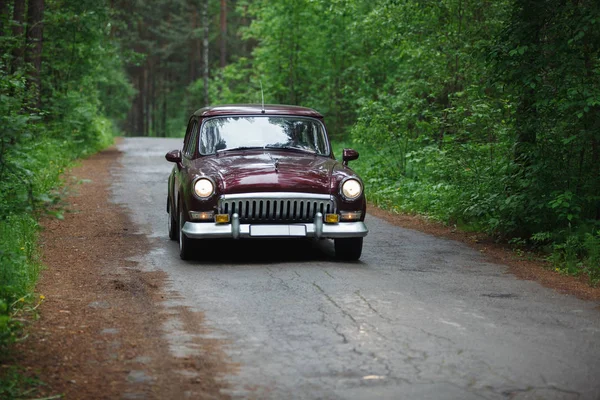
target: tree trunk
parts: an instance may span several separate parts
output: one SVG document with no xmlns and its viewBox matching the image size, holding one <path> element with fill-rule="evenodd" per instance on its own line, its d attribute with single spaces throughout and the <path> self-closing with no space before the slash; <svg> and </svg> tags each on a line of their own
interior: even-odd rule
<svg viewBox="0 0 600 400">
<path fill-rule="evenodd" d="M 243 12 L 242 17 L 241 24 L 244 28 L 249 26 L 247 14 L 248 10 L 248 6 L 246 3 L 243 7 Z M 242 55 L 243 57 L 247 57 L 249 55 L 249 51 L 248 40 L 243 40 L 242 47 Z"/>
<path fill-rule="evenodd" d="M 168 72 L 166 72 L 162 80 L 162 88 L 163 86 L 162 94 L 163 98 L 162 104 L 161 123 L 162 129 L 166 136 L 170 136 L 166 129 L 166 122 L 168 105 L 167 105 L 169 89 L 169 76 L 170 76 Z"/>
<path fill-rule="evenodd" d="M 516 117 L 517 140 L 515 148 L 515 161 L 523 166 L 528 166 L 532 160 L 529 159 L 537 140 L 537 127 L 538 112 L 535 105 L 537 91 L 529 86 L 525 86 L 520 96 Z M 520 23 L 525 26 L 522 45 L 528 45 L 530 50 L 528 50 L 523 61 L 526 65 L 530 66 L 526 78 L 531 79 L 535 76 L 541 73 L 535 49 L 540 45 L 540 41 L 543 34 L 542 32 L 547 22 L 548 14 L 547 5 L 543 2 L 531 2 L 527 0 L 520 1 L 521 6 L 521 10 L 518 16 Z"/>
<path fill-rule="evenodd" d="M 153 58 L 150 58 L 147 65 L 145 77 L 146 79 L 146 96 L 147 96 L 145 105 L 146 115 L 147 123 L 146 121 L 147 131 L 147 136 L 156 136 L 153 127 L 153 109 L 152 107 L 154 94 L 153 83 L 153 75 L 154 71 L 153 64 Z"/>
<path fill-rule="evenodd" d="M 151 88 L 150 102 L 151 116 L 151 130 L 154 136 L 162 137 L 163 135 L 158 126 L 158 119 L 157 100 L 159 89 L 157 85 L 158 79 L 158 68 L 157 66 L 158 60 L 154 59 L 152 65 L 151 75 L 150 76 L 151 80 L 150 84 Z"/>
<path fill-rule="evenodd" d="M 9 5 L 7 0 L 0 0 L 0 37 L 5 35 L 8 31 L 9 11 Z"/>
<path fill-rule="evenodd" d="M 41 104 L 40 93 L 40 88 L 41 84 L 40 79 L 42 55 L 43 33 L 44 0 L 30 0 L 27 12 L 27 46 L 25 54 L 25 62 L 31 64 L 33 68 L 29 74 L 28 85 L 33 99 L 32 103 L 34 107 L 39 108 Z"/>
<path fill-rule="evenodd" d="M 227 0 L 221 0 L 220 26 L 220 66 L 222 70 L 226 65 L 226 58 L 227 36 Z"/>
<path fill-rule="evenodd" d="M 128 74 L 130 77 L 132 85 L 136 92 L 136 94 L 133 99 L 131 108 L 130 108 L 127 119 L 127 125 L 126 132 L 132 136 L 140 136 L 141 134 L 140 124 L 141 116 L 139 112 L 140 110 L 141 95 L 140 78 L 143 72 L 141 66 L 136 66 L 129 69 Z"/>
<path fill-rule="evenodd" d="M 145 69 L 142 68 L 138 77 L 138 100 L 137 105 L 138 109 L 137 114 L 137 121 L 138 119 L 137 127 L 139 130 L 135 133 L 142 136 L 146 136 L 145 120 L 145 115 L 144 113 L 145 109 L 144 104 L 146 95 L 145 84 Z"/>
<path fill-rule="evenodd" d="M 298 104 L 296 99 L 295 82 L 295 77 L 296 73 L 295 68 L 295 62 L 298 51 L 298 46 L 296 42 L 294 36 L 294 41 L 292 46 L 290 47 L 289 60 L 289 73 L 288 78 L 289 94 L 290 104 Z"/>
<path fill-rule="evenodd" d="M 204 105 L 207 106 L 209 105 L 209 23 L 208 12 L 209 0 L 205 0 L 202 11 L 202 23 L 204 28 L 203 45 L 203 70 L 204 92 Z"/>
<path fill-rule="evenodd" d="M 198 78 L 197 69 L 197 64 L 196 62 L 197 58 L 195 54 L 196 53 L 197 35 L 197 29 L 199 28 L 197 7 L 193 3 L 189 5 L 192 9 L 191 16 L 191 27 L 194 32 L 190 41 L 190 54 L 188 58 L 189 62 L 188 69 L 188 83 L 192 83 Z"/>
<path fill-rule="evenodd" d="M 580 172 L 581 186 L 585 184 L 585 180 L 589 179 L 591 188 L 586 190 L 589 193 L 600 193 L 600 151 L 599 147 L 600 129 L 600 106 L 595 106 L 590 108 L 589 112 L 585 115 L 584 126 L 590 136 L 591 158 L 591 164 L 586 165 L 586 170 L 590 165 L 592 170 L 591 176 L 587 173 Z M 587 82 L 594 82 L 594 70 L 597 64 L 592 57 L 594 46 L 587 37 L 583 46 L 584 54 L 584 64 L 586 72 Z M 600 198 L 596 197 L 593 214 L 596 220 L 600 221 Z M 587 146 L 583 144 L 582 152 Z"/>
<path fill-rule="evenodd" d="M 600 175 L 600 151 L 598 141 L 594 136 L 591 141 L 592 153 L 592 163 L 594 166 L 596 181 L 599 179 Z M 595 219 L 600 221 L 600 200 L 596 200 L 595 213 Z M 598 183 L 596 183 L 596 190 L 600 189 L 598 186 Z"/>
<path fill-rule="evenodd" d="M 25 50 L 25 44 L 23 40 L 24 28 L 24 24 L 26 4 L 26 0 L 15 0 L 13 8 L 13 14 L 12 19 L 13 23 L 12 30 L 12 35 L 17 41 L 17 45 L 13 47 L 12 53 L 13 59 L 11 65 L 11 70 L 13 72 L 21 66 L 23 62 Z"/>
</svg>

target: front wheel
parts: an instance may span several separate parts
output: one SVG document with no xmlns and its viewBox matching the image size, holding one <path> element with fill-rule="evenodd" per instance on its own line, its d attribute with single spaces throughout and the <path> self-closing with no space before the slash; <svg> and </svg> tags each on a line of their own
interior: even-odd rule
<svg viewBox="0 0 600 400">
<path fill-rule="evenodd" d="M 357 238 L 346 238 L 334 239 L 334 244 L 336 256 L 338 259 L 346 261 L 355 261 L 359 259 L 362 253 L 363 240 L 362 236 Z"/>
<path fill-rule="evenodd" d="M 185 223 L 183 208 L 180 204 L 178 213 L 179 215 L 179 223 L 178 225 L 179 229 L 178 234 L 179 238 L 179 242 L 180 258 L 184 260 L 189 260 L 192 255 L 192 240 L 185 235 L 182 230 Z"/>
</svg>

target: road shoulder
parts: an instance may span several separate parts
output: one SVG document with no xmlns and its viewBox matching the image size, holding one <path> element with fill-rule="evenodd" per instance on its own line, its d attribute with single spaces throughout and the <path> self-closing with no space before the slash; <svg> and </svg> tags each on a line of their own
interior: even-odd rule
<svg viewBox="0 0 600 400">
<path fill-rule="evenodd" d="M 110 201 L 110 169 L 119 163 L 120 151 L 112 147 L 85 160 L 68 174 L 67 181 L 80 183 L 69 185 L 71 193 L 66 200 L 68 205 L 64 220 L 48 219 L 42 222 L 41 245 L 45 268 L 35 291 L 46 298 L 39 310 L 40 318 L 28 329 L 28 338 L 14 347 L 13 361 L 46 383 L 37 397 L 62 395 L 69 399 L 105 399 L 128 398 L 159 399 L 192 397 L 198 399 L 226 398 L 221 391 L 226 386 L 220 378 L 230 367 L 218 341 L 195 338 L 203 356 L 174 357 L 170 350 L 162 327 L 170 312 L 161 303 L 167 297 L 164 271 L 147 272 L 135 260 L 148 251 L 151 245 L 145 235 L 137 233 L 124 208 Z M 204 331 L 202 314 L 186 310 L 186 329 L 198 333 Z"/>
</svg>

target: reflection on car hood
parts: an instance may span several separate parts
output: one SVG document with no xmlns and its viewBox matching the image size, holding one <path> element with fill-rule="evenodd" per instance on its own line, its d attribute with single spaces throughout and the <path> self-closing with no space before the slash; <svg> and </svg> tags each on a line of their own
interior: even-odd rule
<svg viewBox="0 0 600 400">
<path fill-rule="evenodd" d="M 206 174 L 218 179 L 219 193 L 224 194 L 269 191 L 285 191 L 329 194 L 330 190 L 331 173 L 337 162 L 329 158 L 300 153 L 280 152 L 233 152 L 204 158 L 196 160 L 198 168 Z"/>
</svg>

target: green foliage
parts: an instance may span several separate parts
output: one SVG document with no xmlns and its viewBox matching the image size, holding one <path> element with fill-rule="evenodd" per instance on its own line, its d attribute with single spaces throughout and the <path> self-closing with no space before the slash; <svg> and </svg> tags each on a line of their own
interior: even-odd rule
<svg viewBox="0 0 600 400">
<path fill-rule="evenodd" d="M 356 120 L 349 120 L 351 145 L 371 162 L 354 165 L 365 179 L 369 199 L 379 205 L 403 212 L 426 214 L 433 218 L 468 229 L 484 231 L 502 239 L 529 245 L 550 253 L 557 269 L 569 274 L 586 272 L 592 281 L 598 281 L 597 233 L 600 226 L 600 38 L 600 3 L 592 1 L 576 2 L 545 1 L 534 4 L 526 1 L 473 2 L 456 0 L 440 3 L 372 1 L 360 23 L 345 31 L 362 51 L 346 51 L 349 68 L 358 84 L 349 101 L 358 109 Z M 331 75 L 333 70 L 325 69 L 322 74 Z"/>
<path fill-rule="evenodd" d="M 222 84 L 218 90 L 213 86 L 222 78 L 221 57 L 225 63 L 248 56 L 253 44 L 251 40 L 244 39 L 239 31 L 247 26 L 249 19 L 248 8 L 252 2 L 245 0 L 230 0 L 226 2 L 227 13 L 226 26 L 221 26 L 221 0 L 193 2 L 186 0 L 156 0 L 151 3 L 137 0 L 111 3 L 112 17 L 109 28 L 121 45 L 119 55 L 127 67 L 127 75 L 135 90 L 132 107 L 122 125 L 127 135 L 160 136 L 182 136 L 190 113 L 205 105 L 204 79 L 210 80 L 209 103 L 222 102 L 218 100 L 221 95 L 227 98 L 226 87 Z M 208 44 L 205 49 L 204 39 Z"/>
<path fill-rule="evenodd" d="M 30 377 L 31 374 L 19 367 L 12 366 L 1 370 L 0 371 L 0 398 L 7 400 L 13 400 L 27 398 L 34 398 L 40 388 L 43 384 L 37 377 Z"/>
<path fill-rule="evenodd" d="M 15 315 L 29 314 L 37 308 L 25 299 L 31 298 L 41 265 L 37 251 L 38 219 L 47 214 L 61 219 L 59 188 L 62 184 L 61 175 L 75 158 L 87 156 L 113 143 L 114 118 L 123 117 L 129 106 L 130 84 L 125 80 L 118 45 L 110 38 L 108 5 L 102 2 L 90 1 L 69 2 L 53 0 L 45 2 L 43 60 L 41 72 L 41 108 L 32 108 L 33 98 L 27 78 L 32 67 L 15 58 L 16 50 L 23 45 L 22 38 L 12 37 L 6 30 L 0 41 L 5 51 L 0 61 L 0 347 L 18 338 L 21 325 Z"/>
<path fill-rule="evenodd" d="M 92 152 L 106 145 L 113 128 L 106 126 L 108 119 L 112 125 L 125 117 L 130 105 L 134 90 L 125 77 L 124 66 L 125 59 L 119 43 L 111 37 L 110 24 L 111 17 L 108 5 L 103 2 L 85 0 L 75 2 L 51 1 L 46 3 L 44 34 L 45 38 L 42 92 L 44 103 L 44 112 L 48 114 L 50 123 L 59 122 L 51 128 L 63 140 L 67 140 L 77 149 L 90 148 L 85 151 Z"/>
<path fill-rule="evenodd" d="M 240 34 L 245 41 L 258 44 L 253 51 L 251 57 L 243 56 L 234 58 L 232 63 L 214 75 L 211 84 L 211 98 L 215 103 L 246 102 L 261 102 L 260 89 L 262 83 L 266 103 L 300 104 L 317 108 L 328 117 L 330 130 L 334 136 L 342 136 L 344 130 L 355 116 L 354 100 L 360 83 L 350 68 L 354 50 L 358 53 L 360 41 L 353 35 L 352 28 L 359 25 L 356 16 L 362 14 L 361 10 L 370 7 L 368 2 L 339 0 L 333 2 L 315 1 L 292 1 L 288 0 L 266 1 L 262 0 L 240 5 L 252 20 L 250 27 L 241 27 Z"/>
<path fill-rule="evenodd" d="M 22 141 L 5 154 L 3 161 L 5 172 L 0 183 L 0 210 L 2 216 L 0 221 L 0 299 L 3 305 L 0 309 L 0 347 L 4 342 L 13 340 L 20 325 L 8 318 L 20 310 L 22 303 L 17 301 L 33 291 L 41 266 L 37 250 L 38 226 L 37 220 L 41 215 L 48 214 L 60 217 L 57 207 L 61 195 L 55 190 L 61 182 L 61 175 L 74 156 L 81 153 L 72 153 L 71 145 L 64 141 L 44 139 L 37 141 Z"/>
<path fill-rule="evenodd" d="M 242 57 L 234 63 L 228 65 L 220 71 L 220 75 L 212 79 L 209 85 L 211 99 L 219 99 L 215 102 L 221 104 L 246 103 L 260 104 L 262 100 L 261 93 L 261 79 L 259 75 L 252 71 L 250 60 L 246 58 Z M 197 80 L 188 87 L 188 91 L 192 99 L 196 99 L 201 98 L 204 90 L 204 84 L 202 80 Z M 268 97 L 268 91 L 264 101 L 273 101 Z"/>
<path fill-rule="evenodd" d="M 597 285 L 600 281 L 600 230 L 598 230 L 594 233 L 585 233 L 585 237 L 583 243 L 585 254 L 585 258 L 583 264 L 583 269 L 588 275 L 593 285 Z"/>
</svg>

